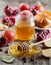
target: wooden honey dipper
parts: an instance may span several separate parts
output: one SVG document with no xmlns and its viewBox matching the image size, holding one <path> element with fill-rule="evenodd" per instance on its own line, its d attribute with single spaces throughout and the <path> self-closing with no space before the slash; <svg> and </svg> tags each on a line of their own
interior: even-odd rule
<svg viewBox="0 0 51 65">
<path fill-rule="evenodd" d="M 28 45 L 30 44 L 27 43 L 20 43 L 17 48 L 18 48 L 19 51 L 26 51 L 33 47 L 34 46 L 38 45 L 39 44 L 44 43 L 46 41 L 50 40 L 51 38 L 47 39 L 36 43 L 29 42 L 33 44 Z"/>
<path fill-rule="evenodd" d="M 25 51 L 29 50 L 29 44 L 25 43 L 20 43 L 17 48 L 18 48 L 19 51 Z"/>
</svg>

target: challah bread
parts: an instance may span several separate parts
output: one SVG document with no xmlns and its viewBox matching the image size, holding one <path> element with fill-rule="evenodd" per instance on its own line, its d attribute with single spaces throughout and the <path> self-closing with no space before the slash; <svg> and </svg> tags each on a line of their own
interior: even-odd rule
<svg viewBox="0 0 51 65">
<path fill-rule="evenodd" d="M 42 28 L 46 28 L 51 26 L 51 17 L 48 15 L 44 14 L 40 13 L 42 14 L 37 14 L 35 17 L 35 25 L 38 27 Z"/>
</svg>

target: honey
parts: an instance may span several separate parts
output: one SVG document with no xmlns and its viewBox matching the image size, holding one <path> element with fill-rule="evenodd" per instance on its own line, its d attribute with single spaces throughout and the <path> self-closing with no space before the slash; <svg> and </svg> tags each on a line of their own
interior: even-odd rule
<svg viewBox="0 0 51 65">
<path fill-rule="evenodd" d="M 35 31 L 35 30 L 34 26 L 30 26 L 32 25 L 27 21 L 18 21 L 21 22 L 17 25 L 15 27 L 16 38 L 19 40 L 29 40 L 33 38 Z"/>
<path fill-rule="evenodd" d="M 19 51 L 17 47 L 18 47 L 19 43 L 18 43 L 14 45 L 13 45 L 10 50 L 10 52 L 12 55 L 18 57 L 16 56 L 21 57 L 25 57 L 34 55 L 38 53 L 39 51 L 39 49 L 38 51 L 36 47 L 36 49 L 34 48 L 30 50 L 30 49 L 27 51 Z"/>
</svg>

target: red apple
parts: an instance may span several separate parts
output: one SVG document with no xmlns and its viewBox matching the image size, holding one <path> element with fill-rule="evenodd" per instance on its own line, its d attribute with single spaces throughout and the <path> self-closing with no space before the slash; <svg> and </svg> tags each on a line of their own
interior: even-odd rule
<svg viewBox="0 0 51 65">
<path fill-rule="evenodd" d="M 39 11 L 43 11 L 44 9 L 43 5 L 36 5 L 38 4 L 34 5 L 34 9 Z"/>
<path fill-rule="evenodd" d="M 5 30 L 4 34 L 3 35 L 7 40 L 7 42 L 11 42 L 15 40 L 15 35 L 13 31 L 9 30 Z"/>
<path fill-rule="evenodd" d="M 20 8 L 21 11 L 26 10 L 30 10 L 30 8 L 29 4 L 23 3 L 21 3 L 19 8 Z"/>
</svg>

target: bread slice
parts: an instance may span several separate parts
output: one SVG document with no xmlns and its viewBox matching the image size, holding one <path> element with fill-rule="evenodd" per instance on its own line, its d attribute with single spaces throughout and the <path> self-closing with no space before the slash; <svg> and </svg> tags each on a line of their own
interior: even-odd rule
<svg viewBox="0 0 51 65">
<path fill-rule="evenodd" d="M 51 40 L 49 40 L 43 43 L 46 45 L 44 46 L 51 47 Z"/>
<path fill-rule="evenodd" d="M 51 57 L 51 48 L 49 49 L 42 50 L 42 55 L 46 57 Z"/>
</svg>

